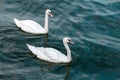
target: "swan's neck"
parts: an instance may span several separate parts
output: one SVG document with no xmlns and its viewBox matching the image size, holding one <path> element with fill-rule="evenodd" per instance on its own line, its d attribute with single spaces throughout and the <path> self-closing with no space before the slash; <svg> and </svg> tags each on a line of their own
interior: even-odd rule
<svg viewBox="0 0 120 80">
<path fill-rule="evenodd" d="M 69 47 L 67 43 L 63 42 L 65 47 L 67 51 L 67 57 L 70 62 L 72 60 L 71 56 L 71 52 Z"/>
<path fill-rule="evenodd" d="M 45 13 L 45 25 L 44 26 L 46 34 L 48 31 L 48 14 Z"/>
</svg>

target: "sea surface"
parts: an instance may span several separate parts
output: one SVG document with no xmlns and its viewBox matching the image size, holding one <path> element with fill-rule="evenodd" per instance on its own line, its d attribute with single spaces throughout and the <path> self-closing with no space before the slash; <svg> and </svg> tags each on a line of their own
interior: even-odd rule
<svg viewBox="0 0 120 80">
<path fill-rule="evenodd" d="M 0 80 L 120 80 L 120 0 L 0 0 Z M 75 44 L 73 45 L 69 45 L 72 53 L 72 62 L 68 64 L 56 64 L 45 62 L 39 59 L 34 55 L 29 50 L 26 45 L 28 43 L 35 46 L 44 47 L 52 47 L 58 49 L 66 55 L 66 51 L 62 42 L 63 37 L 70 37 Z M 14 24 L 13 18 L 18 18 L 16 19 L 23 20 L 30 19 L 35 21 L 44 26 L 45 12 L 46 9 L 50 9 L 55 17 L 49 17 L 49 30 L 48 34 L 42 35 L 33 35 L 22 31 Z"/>
</svg>

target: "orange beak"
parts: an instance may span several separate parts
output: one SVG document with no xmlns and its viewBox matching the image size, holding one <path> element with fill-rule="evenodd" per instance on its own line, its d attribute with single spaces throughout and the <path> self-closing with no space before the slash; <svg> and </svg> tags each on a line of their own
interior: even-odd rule
<svg viewBox="0 0 120 80">
<path fill-rule="evenodd" d="M 53 17 L 53 14 L 51 13 L 48 14 L 52 17 Z"/>
</svg>

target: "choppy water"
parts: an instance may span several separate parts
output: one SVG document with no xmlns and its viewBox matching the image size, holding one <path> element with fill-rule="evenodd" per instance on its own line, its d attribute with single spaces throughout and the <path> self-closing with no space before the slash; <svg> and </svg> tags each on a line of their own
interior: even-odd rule
<svg viewBox="0 0 120 80">
<path fill-rule="evenodd" d="M 0 80 L 120 80 L 120 0 L 63 0 L 8 0 L 0 0 Z M 56 48 L 60 50 L 61 52 L 66 53 L 66 51 L 62 43 L 62 38 L 66 36 L 71 37 L 75 44 L 70 46 L 72 53 L 72 62 L 69 64 L 53 64 L 41 61 L 32 54 L 28 49 L 25 44 L 27 43 L 31 44 L 35 46 L 47 46 Z M 13 22 L 13 18 L 15 17 L 19 19 L 30 19 L 34 20 L 44 26 L 44 14 L 46 9 L 50 8 L 55 16 L 49 19 L 49 31 L 48 35 L 40 35 L 36 36 L 28 34 L 19 30 Z"/>
</svg>

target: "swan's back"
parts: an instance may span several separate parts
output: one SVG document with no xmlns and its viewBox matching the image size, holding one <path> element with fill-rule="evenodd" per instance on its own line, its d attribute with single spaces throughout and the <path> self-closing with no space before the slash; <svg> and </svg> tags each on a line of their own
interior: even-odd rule
<svg viewBox="0 0 120 80">
<path fill-rule="evenodd" d="M 59 51 L 53 48 L 49 48 L 39 47 L 35 47 L 31 45 L 27 44 L 28 48 L 32 51 L 32 53 L 38 57 L 39 58 L 46 61 L 57 63 L 68 62 L 67 58 L 68 57 Z"/>
<path fill-rule="evenodd" d="M 19 21 L 18 19 L 14 18 L 14 20 L 17 26 L 23 30 L 23 31 L 36 34 L 37 33 L 45 33 L 45 29 L 40 25 L 36 22 L 32 20 L 23 20 Z"/>
<path fill-rule="evenodd" d="M 56 49 L 52 48 L 45 48 L 45 55 L 51 59 L 52 60 L 54 61 L 52 62 L 58 62 L 56 63 L 61 62 L 65 62 L 67 60 L 67 56 L 65 55 L 61 52 Z"/>
<path fill-rule="evenodd" d="M 30 49 L 32 53 L 38 57 L 38 58 L 46 60 L 46 61 L 50 59 L 48 57 L 44 55 L 44 51 L 45 52 L 43 47 L 35 47 L 31 45 L 27 44 L 26 44 L 29 49 Z"/>
</svg>

